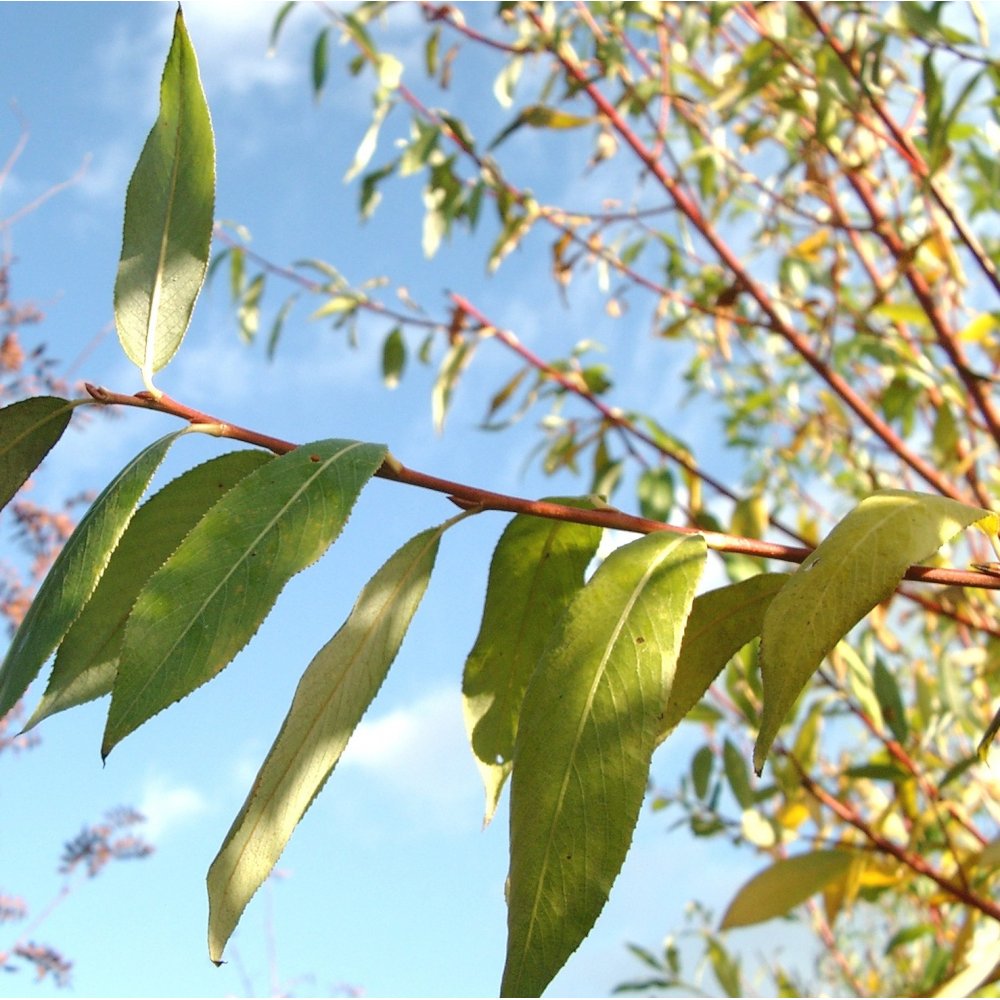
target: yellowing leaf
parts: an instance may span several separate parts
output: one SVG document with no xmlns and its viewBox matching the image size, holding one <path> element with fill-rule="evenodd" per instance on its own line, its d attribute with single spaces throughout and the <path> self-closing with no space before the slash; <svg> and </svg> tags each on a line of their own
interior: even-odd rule
<svg viewBox="0 0 1000 1000">
<path fill-rule="evenodd" d="M 821 250 L 829 243 L 830 235 L 829 229 L 822 228 L 806 237 L 793 247 L 792 254 L 801 259 L 811 262 L 819 261 Z"/>
<path fill-rule="evenodd" d="M 959 334 L 959 338 L 965 342 L 981 344 L 993 343 L 995 338 L 993 336 L 994 332 L 1000 324 L 1000 319 L 993 313 L 982 313 L 973 319 Z"/>
<path fill-rule="evenodd" d="M 748 642 L 760 634 L 765 613 L 771 601 L 790 577 L 786 574 L 758 574 L 741 582 L 710 591 L 695 598 L 686 626 L 682 645 L 659 737 L 661 742 L 697 704 L 733 655 Z"/>
<path fill-rule="evenodd" d="M 720 926 L 720 930 L 751 925 L 782 916 L 823 889 L 835 880 L 844 877 L 851 868 L 853 856 L 851 852 L 838 850 L 823 850 L 793 857 L 780 859 L 756 875 L 741 888 L 728 907 Z"/>
<path fill-rule="evenodd" d="M 755 768 L 759 774 L 780 725 L 820 663 L 846 633 L 874 607 L 891 596 L 909 566 L 927 559 L 956 534 L 976 523 L 991 535 L 997 532 L 998 518 L 994 513 L 939 496 L 888 489 L 869 496 L 847 515 L 799 568 L 772 601 L 764 618 L 761 651 L 763 686 L 763 715 L 754 754 Z"/>
</svg>

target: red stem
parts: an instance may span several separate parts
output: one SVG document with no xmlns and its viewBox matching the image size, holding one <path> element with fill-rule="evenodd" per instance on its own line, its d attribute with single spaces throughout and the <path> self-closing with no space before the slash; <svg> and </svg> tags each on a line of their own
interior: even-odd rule
<svg viewBox="0 0 1000 1000">
<path fill-rule="evenodd" d="M 660 522 L 628 514 L 613 508 L 588 510 L 545 501 L 532 500 L 482 489 L 410 469 L 391 458 L 382 464 L 375 474 L 380 478 L 445 494 L 452 502 L 463 509 L 495 510 L 584 524 L 642 534 L 664 531 L 703 536 L 709 549 L 800 564 L 813 550 Z M 145 391 L 130 395 L 116 393 L 87 383 L 85 388 L 94 401 L 103 405 L 121 405 L 159 411 L 202 426 L 210 433 L 266 449 L 284 455 L 298 446 L 294 443 L 223 421 L 181 403 L 164 394 L 157 398 Z M 1000 576 L 976 571 L 934 568 L 917 565 L 909 567 L 904 575 L 906 579 L 952 586 L 968 586 L 1000 590 Z"/>
</svg>

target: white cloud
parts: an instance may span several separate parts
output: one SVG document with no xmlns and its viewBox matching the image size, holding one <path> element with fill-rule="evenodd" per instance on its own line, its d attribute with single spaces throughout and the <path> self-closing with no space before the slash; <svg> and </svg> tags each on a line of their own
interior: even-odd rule
<svg viewBox="0 0 1000 1000">
<path fill-rule="evenodd" d="M 389 786 L 395 800 L 426 815 L 436 815 L 439 819 L 461 814 L 463 826 L 470 814 L 468 807 L 471 801 L 478 805 L 481 791 L 465 735 L 459 690 L 447 688 L 429 694 L 404 707 L 394 709 L 376 718 L 363 720 L 356 730 L 341 760 L 340 767 L 364 770 L 375 782 Z"/>
<path fill-rule="evenodd" d="M 177 784 L 160 774 L 154 774 L 146 778 L 137 808 L 147 818 L 142 835 L 154 844 L 161 844 L 168 833 L 194 820 L 208 811 L 208 802 L 202 793 L 190 785 Z"/>
</svg>

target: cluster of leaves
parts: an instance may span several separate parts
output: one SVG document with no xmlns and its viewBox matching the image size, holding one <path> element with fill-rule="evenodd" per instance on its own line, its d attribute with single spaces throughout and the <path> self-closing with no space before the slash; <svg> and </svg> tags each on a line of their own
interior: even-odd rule
<svg viewBox="0 0 1000 1000">
<path fill-rule="evenodd" d="M 490 401 L 491 419 L 522 391 L 521 416 L 542 396 L 581 404 L 592 416 L 549 421 L 545 469 L 571 468 L 590 449 L 595 481 L 611 493 L 627 460 L 642 465 L 636 493 L 643 519 L 621 514 L 600 498 L 524 501 L 408 471 L 381 445 L 333 439 L 297 446 L 213 419 L 163 395 L 152 379 L 181 346 L 208 264 L 214 189 L 213 136 L 193 50 L 179 11 L 162 81 L 160 113 L 130 181 L 114 307 L 120 342 L 147 384 L 135 397 L 90 387 L 87 400 L 40 395 L 1 410 L 0 489 L 8 500 L 57 440 L 80 404 L 152 408 L 188 422 L 137 455 L 96 499 L 49 573 L 0 667 L 0 714 L 18 700 L 54 651 L 54 671 L 30 722 L 110 693 L 102 752 L 219 673 L 250 639 L 288 581 L 332 546 L 370 477 L 442 489 L 464 512 L 411 538 L 372 576 L 345 622 L 306 668 L 280 731 L 208 873 L 210 956 L 217 962 L 240 916 L 330 774 L 391 665 L 427 586 L 444 531 L 488 508 L 515 512 L 494 552 L 480 632 L 463 671 L 465 715 L 491 818 L 506 781 L 511 780 L 507 958 L 501 988 L 505 995 L 540 994 L 593 926 L 624 860 L 648 784 L 653 752 L 684 719 L 705 727 L 706 738 L 676 801 L 697 836 L 727 835 L 769 854 L 772 863 L 732 899 L 722 930 L 781 916 L 821 892 L 820 936 L 848 985 L 862 993 L 891 980 L 863 981 L 835 934 L 861 898 L 923 921 L 898 929 L 887 955 L 924 943 L 922 986 L 973 989 L 992 976 L 996 955 L 979 931 L 1000 920 L 992 894 L 996 847 L 979 827 L 998 801 L 988 779 L 957 791 L 978 760 L 968 739 L 989 731 L 982 698 L 962 698 L 960 683 L 992 695 L 989 659 L 975 636 L 1000 636 L 994 606 L 959 586 L 997 587 L 992 568 L 962 574 L 921 566 L 972 525 L 994 537 L 999 521 L 989 508 L 1000 429 L 990 391 L 999 365 L 989 312 L 965 321 L 963 256 L 996 286 L 989 255 L 960 217 L 942 171 L 956 159 L 974 171 L 977 141 L 959 128 L 963 106 L 997 74 L 981 60 L 954 99 L 939 83 L 944 55 L 964 64 L 973 40 L 945 32 L 934 9 L 891 18 L 841 8 L 617 4 L 564 7 L 502 4 L 500 39 L 470 27 L 456 7 L 430 7 L 426 71 L 446 88 L 459 50 L 438 57 L 443 30 L 505 56 L 493 93 L 511 113 L 523 65 L 532 60 L 537 89 L 483 150 L 456 115 L 432 110 L 403 84 L 403 63 L 377 46 L 371 31 L 380 3 L 334 18 L 356 51 L 350 71 L 375 70 L 373 118 L 348 174 L 360 177 L 362 215 L 374 211 L 379 185 L 394 174 L 426 173 L 424 249 L 431 254 L 459 221 L 475 232 L 485 203 L 495 206 L 499 231 L 485 255 L 492 272 L 542 224 L 554 228 L 553 279 L 564 289 L 586 265 L 654 295 L 658 334 L 691 344 L 689 384 L 718 394 L 728 410 L 728 444 L 749 454 L 743 495 L 711 479 L 656 418 L 608 406 L 608 372 L 573 357 L 545 362 L 458 295 L 441 322 L 387 309 L 370 287 L 353 291 L 330 265 L 310 263 L 326 280 L 299 285 L 325 297 L 315 315 L 347 322 L 370 313 L 392 320 L 383 351 L 388 382 L 403 372 L 405 325 L 448 338 L 433 401 L 440 425 L 458 377 L 488 339 L 516 353 L 526 367 Z M 567 212 L 512 184 L 498 158 L 523 129 L 596 132 L 585 170 L 605 167 L 627 149 L 651 183 L 625 211 Z M 914 36 L 913 17 L 939 26 L 920 42 L 925 133 L 919 143 L 897 128 L 887 87 L 907 78 L 897 50 Z M 259 446 L 224 454 L 182 475 L 136 509 L 167 449 L 188 430 Z M 264 272 L 247 281 L 245 248 L 230 246 L 230 278 L 245 334 L 255 332 Z M 388 116 L 402 103 L 412 111 L 411 140 L 400 155 L 365 175 Z M 835 760 L 826 741 L 846 717 L 868 730 L 857 759 Z M 948 597 L 903 590 L 917 617 L 889 605 L 905 577 L 954 585 Z M 628 527 L 642 536 L 615 550 L 590 574 L 602 527 Z M 697 593 L 710 548 L 727 552 L 728 584 Z M 327 75 L 328 28 L 315 43 L 311 72 L 317 94 Z M 732 991 L 739 969 L 713 934 L 705 940 Z M 751 217 L 757 230 L 744 246 L 725 240 L 724 226 Z M 727 501 L 731 535 L 701 493 L 707 484 Z M 765 555 L 801 563 L 794 573 L 763 572 Z M 771 529 L 814 549 L 758 542 Z M 621 314 L 626 292 L 608 290 L 608 311 Z M 689 524 L 657 523 L 679 505 Z"/>
<path fill-rule="evenodd" d="M 448 399 L 460 375 L 486 341 L 514 352 L 524 365 L 488 402 L 486 425 L 502 427 L 544 403 L 542 468 L 589 473 L 591 491 L 608 494 L 632 483 L 642 514 L 665 521 L 679 508 L 694 525 L 752 538 L 778 535 L 813 547 L 844 511 L 879 487 L 909 489 L 922 482 L 943 496 L 994 507 L 997 488 L 997 209 L 998 70 L 981 10 L 909 3 L 880 5 L 590 4 L 586 8 L 512 2 L 481 18 L 464 6 L 426 4 L 425 88 L 410 74 L 376 90 L 376 114 L 355 159 L 362 217 L 372 214 L 387 181 L 422 174 L 426 252 L 462 231 L 483 231 L 482 256 L 492 273 L 515 247 L 550 269 L 559 296 L 592 273 L 613 317 L 651 296 L 654 335 L 687 352 L 689 390 L 722 403 L 729 453 L 745 456 L 740 490 L 705 473 L 686 444 L 663 430 L 669 411 L 638 412 L 612 405 L 608 369 L 586 370 L 576 357 L 542 359 L 460 295 L 436 321 L 430 308 L 404 313 L 367 292 L 362 300 L 341 285 L 337 301 L 352 301 L 352 324 L 364 313 L 388 320 L 385 348 L 393 385 L 402 371 L 404 332 L 418 332 L 425 361 L 431 332 L 446 343 L 434 395 Z M 802 896 L 823 891 L 824 907 L 809 906 L 808 918 L 822 948 L 824 981 L 858 993 L 931 992 L 963 969 L 992 975 L 992 956 L 969 960 L 996 917 L 977 903 L 991 896 L 998 787 L 975 753 L 997 697 L 993 679 L 1000 620 L 987 592 L 948 586 L 933 594 L 912 587 L 878 607 L 825 660 L 778 749 L 773 783 L 756 786 L 744 762 L 761 722 L 760 656 L 753 643 L 741 649 L 690 718 L 707 736 L 679 790 L 660 793 L 697 837 L 723 837 L 775 860 L 810 846 L 817 859 L 800 867 Z M 527 159 L 513 150 L 520 132 L 532 132 L 532 163 L 544 138 L 549 161 L 592 181 L 574 184 L 575 205 L 547 202 L 520 183 Z M 352 50 L 351 74 L 392 59 L 373 38 L 385 5 L 368 3 L 333 21 Z M 495 140 L 479 143 L 459 110 L 466 95 L 480 130 L 491 95 L 483 71 L 494 60 Z M 329 73 L 330 27 L 315 38 L 311 83 L 318 98 Z M 721 938 L 710 934 L 705 952 L 733 995 L 741 994 Z M 734 582 L 762 570 L 760 558 L 728 554 L 725 568 Z M 830 848 L 861 850 L 865 869 L 827 867 Z M 371 166 L 392 117 L 403 117 L 390 158 Z M 292 268 L 281 276 L 321 297 Z M 262 275 L 279 270 L 258 257 Z"/>
</svg>

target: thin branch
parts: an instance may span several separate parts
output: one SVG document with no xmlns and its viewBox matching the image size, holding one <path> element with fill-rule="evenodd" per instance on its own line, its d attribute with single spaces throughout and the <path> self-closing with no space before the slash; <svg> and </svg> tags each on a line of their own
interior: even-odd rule
<svg viewBox="0 0 1000 1000">
<path fill-rule="evenodd" d="M 963 502 L 968 498 L 931 464 L 915 453 L 887 423 L 881 419 L 846 379 L 828 365 L 803 336 L 790 326 L 777 309 L 764 287 L 752 277 L 734 250 L 721 238 L 712 224 L 636 133 L 566 48 L 554 53 L 568 75 L 590 98 L 593 103 L 656 179 L 722 262 L 757 303 L 770 325 L 886 446 L 923 479 L 941 494 Z M 539 16 L 531 11 L 531 17 L 540 31 L 546 30 Z"/>
<path fill-rule="evenodd" d="M 445 479 L 405 467 L 393 457 L 385 461 L 375 474 L 380 478 L 441 493 L 462 509 L 492 510 L 547 518 L 642 534 L 663 531 L 702 536 L 711 550 L 800 564 L 814 550 L 661 522 L 632 515 L 610 507 L 588 510 L 546 501 L 539 501 L 496 492 Z M 97 404 L 135 407 L 169 414 L 217 436 L 240 441 L 285 455 L 297 447 L 294 443 L 226 422 L 185 405 L 164 394 L 156 398 L 146 390 L 128 396 L 87 383 L 85 387 L 92 400 Z M 929 583 L 1000 590 L 1000 576 L 978 571 L 935 568 L 916 565 L 908 568 L 903 578 Z"/>
</svg>

